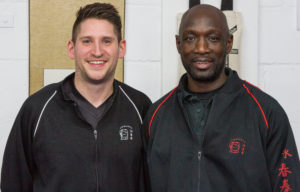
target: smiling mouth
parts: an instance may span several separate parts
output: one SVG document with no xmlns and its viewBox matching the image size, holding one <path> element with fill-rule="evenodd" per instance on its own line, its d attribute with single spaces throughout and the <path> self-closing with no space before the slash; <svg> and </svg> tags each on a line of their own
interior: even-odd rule
<svg viewBox="0 0 300 192">
<path fill-rule="evenodd" d="M 200 65 L 206 65 L 212 63 L 209 61 L 196 61 L 192 63 L 194 63 Z"/>
<path fill-rule="evenodd" d="M 97 65 L 101 65 L 105 63 L 107 61 L 88 61 L 89 64 Z"/>
<path fill-rule="evenodd" d="M 192 62 L 194 64 L 197 69 L 201 70 L 205 70 L 209 68 L 210 68 L 211 64 L 212 64 L 212 60 L 208 59 L 193 59 Z"/>
</svg>

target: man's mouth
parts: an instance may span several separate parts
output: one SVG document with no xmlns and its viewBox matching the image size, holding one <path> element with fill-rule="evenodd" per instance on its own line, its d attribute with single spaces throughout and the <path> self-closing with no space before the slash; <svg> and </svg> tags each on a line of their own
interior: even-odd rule
<svg viewBox="0 0 300 192">
<path fill-rule="evenodd" d="M 209 68 L 210 67 L 212 63 L 212 59 L 202 58 L 194 58 L 196 59 L 192 59 L 192 63 L 196 66 L 195 67 L 201 70 L 205 70 Z"/>
<path fill-rule="evenodd" d="M 98 65 L 104 64 L 106 61 L 100 60 L 96 60 L 98 61 L 88 61 L 89 64 Z"/>
</svg>

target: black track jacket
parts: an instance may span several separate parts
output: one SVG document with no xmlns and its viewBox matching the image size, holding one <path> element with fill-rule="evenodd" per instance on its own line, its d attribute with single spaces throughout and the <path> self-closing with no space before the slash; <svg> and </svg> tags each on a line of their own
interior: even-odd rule
<svg viewBox="0 0 300 192">
<path fill-rule="evenodd" d="M 159 100 L 150 108 L 143 125 L 145 129 L 147 158 L 152 192 L 300 192 L 300 174 L 299 159 L 292 131 L 286 114 L 276 100 L 252 85 L 240 79 L 235 71 L 232 76 L 214 97 L 205 129 L 203 148 L 200 148 L 196 136 L 186 120 L 183 107 L 179 105 L 178 95 L 182 93 L 182 85 L 175 89 Z"/>
<path fill-rule="evenodd" d="M 114 85 L 113 103 L 99 122 L 96 131 L 83 119 L 75 103 L 65 93 L 63 82 L 47 86 L 28 98 L 23 105 L 16 119 L 9 137 L 5 151 L 1 179 L 1 192 L 136 192 L 143 191 L 143 151 L 141 133 L 142 119 L 152 101 L 144 94 L 128 86 L 115 80 Z"/>
</svg>

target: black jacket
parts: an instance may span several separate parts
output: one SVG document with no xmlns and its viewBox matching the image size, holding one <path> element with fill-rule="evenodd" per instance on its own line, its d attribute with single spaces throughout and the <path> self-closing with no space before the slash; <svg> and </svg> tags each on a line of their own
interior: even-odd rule
<svg viewBox="0 0 300 192">
<path fill-rule="evenodd" d="M 114 85 L 113 103 L 99 122 L 96 132 L 82 117 L 76 105 L 68 96 L 64 89 L 63 82 L 47 86 L 28 98 L 23 105 L 15 121 L 6 146 L 3 162 L 1 181 L 1 192 L 86 192 L 91 191 L 98 192 L 134 192 L 143 191 L 143 170 L 141 129 L 142 119 L 151 102 L 146 95 L 126 85 L 115 80 Z"/>
<path fill-rule="evenodd" d="M 234 72 L 232 76 L 214 97 L 205 129 L 203 148 L 201 148 L 193 131 L 189 126 L 182 107 L 179 103 L 178 97 L 182 92 L 182 78 L 179 86 L 155 103 L 150 109 L 144 122 L 147 157 L 152 192 L 273 192 L 279 192 L 300 191 L 300 174 L 299 159 L 292 131 L 286 114 L 277 101 L 262 91 L 246 82 L 239 79 L 238 75 Z"/>
</svg>

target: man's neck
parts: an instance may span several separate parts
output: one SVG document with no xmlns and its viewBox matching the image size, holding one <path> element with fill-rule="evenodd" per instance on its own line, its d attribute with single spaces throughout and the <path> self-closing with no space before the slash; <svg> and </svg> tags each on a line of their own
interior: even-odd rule
<svg viewBox="0 0 300 192">
<path fill-rule="evenodd" d="M 95 107 L 97 108 L 98 107 L 106 101 L 113 93 L 113 83 L 114 79 L 111 79 L 105 82 L 97 84 L 86 82 L 88 81 L 79 80 L 75 75 L 74 82 L 75 87 L 80 94 L 89 102 Z"/>
<path fill-rule="evenodd" d="M 188 89 L 193 92 L 200 93 L 205 93 L 213 91 L 219 88 L 224 85 L 227 79 L 227 76 L 224 71 L 215 81 L 209 82 L 202 82 L 196 81 L 193 79 L 188 75 Z"/>
</svg>

